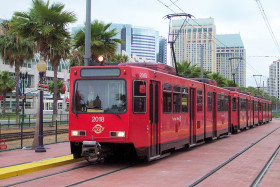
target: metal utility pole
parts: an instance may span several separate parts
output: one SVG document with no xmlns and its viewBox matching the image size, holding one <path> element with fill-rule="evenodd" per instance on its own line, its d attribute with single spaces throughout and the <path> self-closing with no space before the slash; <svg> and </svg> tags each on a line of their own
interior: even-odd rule
<svg viewBox="0 0 280 187">
<path fill-rule="evenodd" d="M 258 90 L 258 95 L 260 96 L 259 90 L 261 86 L 261 79 L 262 75 L 253 75 L 253 76 L 255 79 Z M 256 77 L 260 77 L 260 79 L 259 84 Z"/>
<path fill-rule="evenodd" d="M 90 65 L 89 64 L 91 53 L 90 55 L 91 34 L 91 0 L 87 0 L 86 7 L 86 22 L 85 39 L 85 48 L 84 65 L 86 66 Z"/>
<path fill-rule="evenodd" d="M 233 78 L 234 83 L 234 87 L 236 87 L 235 76 L 237 72 L 238 67 L 242 59 L 243 61 L 243 58 L 241 57 L 232 57 L 230 58 L 229 58 L 231 66 L 231 71 Z M 233 65 L 232 60 L 234 60 L 235 59 L 239 59 L 239 61 L 236 67 L 234 67 L 234 63 Z"/>
<path fill-rule="evenodd" d="M 200 64 L 201 68 L 201 78 L 203 78 L 203 45 L 201 45 L 201 49 L 200 54 L 201 66 Z"/>
<path fill-rule="evenodd" d="M 178 14 L 169 14 L 164 17 L 164 18 L 168 18 L 170 20 L 169 23 L 169 28 L 168 43 L 170 44 L 171 52 L 173 56 L 173 60 L 172 61 L 174 64 L 176 72 L 176 75 L 178 75 L 177 65 L 175 53 L 174 46 L 174 44 L 179 36 L 180 33 L 183 27 L 187 21 L 187 19 L 193 17 L 191 16 L 193 15 L 184 13 L 180 13 Z M 185 17 L 185 19 L 178 32 L 172 32 L 171 34 L 171 29 L 170 31 L 171 25 L 171 21 L 172 17 L 182 17 L 180 16 Z M 172 42 L 171 40 L 172 37 Z"/>
<path fill-rule="evenodd" d="M 263 99 L 264 97 L 264 80 L 263 82 Z"/>
</svg>

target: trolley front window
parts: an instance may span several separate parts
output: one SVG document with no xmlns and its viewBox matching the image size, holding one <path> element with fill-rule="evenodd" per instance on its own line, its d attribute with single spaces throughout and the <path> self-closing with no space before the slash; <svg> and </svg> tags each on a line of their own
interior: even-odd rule
<svg viewBox="0 0 280 187">
<path fill-rule="evenodd" d="M 107 114 L 126 113 L 127 103 L 126 84 L 125 80 L 76 80 L 73 91 L 73 102 L 72 109 L 73 113 L 109 113 Z"/>
</svg>

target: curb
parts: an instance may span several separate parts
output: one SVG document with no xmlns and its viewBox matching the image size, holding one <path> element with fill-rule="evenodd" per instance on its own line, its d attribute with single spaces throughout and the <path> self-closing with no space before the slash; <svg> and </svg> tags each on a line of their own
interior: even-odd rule
<svg viewBox="0 0 280 187">
<path fill-rule="evenodd" d="M 29 163 L 16 165 L 15 166 L 5 167 L 0 169 L 0 180 L 16 176 L 23 175 L 29 173 L 47 169 L 56 167 L 81 161 L 85 160 L 84 158 L 74 159 L 73 160 L 73 155 L 66 155 L 68 156 L 64 156 L 53 158 L 37 161 Z"/>
</svg>

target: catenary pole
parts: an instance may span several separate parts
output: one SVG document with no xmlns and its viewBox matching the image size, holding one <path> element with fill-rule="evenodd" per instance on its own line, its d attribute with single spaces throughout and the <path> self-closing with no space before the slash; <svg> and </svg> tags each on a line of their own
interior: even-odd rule
<svg viewBox="0 0 280 187">
<path fill-rule="evenodd" d="M 203 45 L 201 45 L 201 49 L 200 54 L 201 52 L 200 56 L 201 60 L 200 58 L 201 62 L 201 66 L 200 64 L 201 68 L 201 78 L 203 78 Z"/>
<path fill-rule="evenodd" d="M 86 23 L 85 40 L 85 50 L 84 65 L 87 66 L 89 65 L 90 55 L 91 55 L 90 52 L 91 30 L 91 0 L 87 0 L 86 7 Z"/>
</svg>

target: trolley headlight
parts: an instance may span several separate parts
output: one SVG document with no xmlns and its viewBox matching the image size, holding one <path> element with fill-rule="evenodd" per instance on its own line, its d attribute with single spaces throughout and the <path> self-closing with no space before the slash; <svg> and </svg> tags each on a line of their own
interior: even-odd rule
<svg viewBox="0 0 280 187">
<path fill-rule="evenodd" d="M 71 131 L 71 136 L 86 136 L 86 131 Z"/>
<path fill-rule="evenodd" d="M 110 134 L 111 137 L 125 137 L 125 131 L 111 131 Z"/>
</svg>

